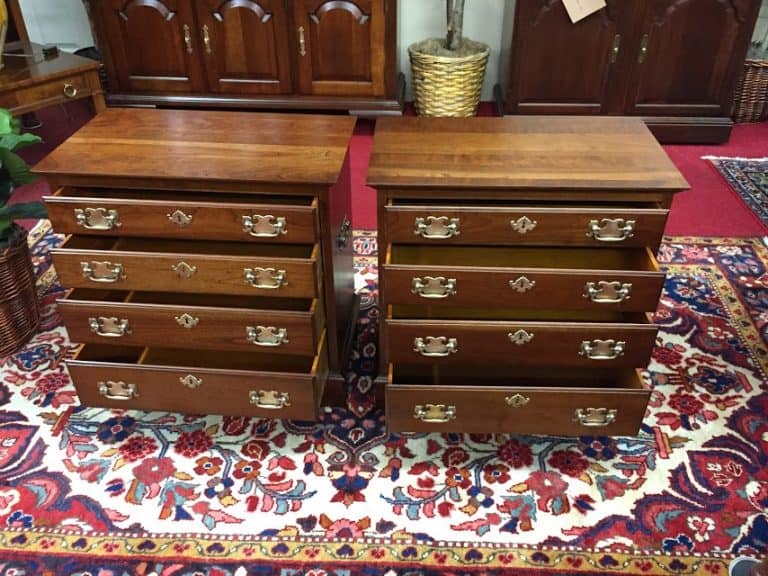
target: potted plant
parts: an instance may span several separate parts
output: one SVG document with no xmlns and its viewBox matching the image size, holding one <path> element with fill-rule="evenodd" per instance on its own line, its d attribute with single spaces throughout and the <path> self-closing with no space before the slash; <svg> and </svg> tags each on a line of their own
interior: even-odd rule
<svg viewBox="0 0 768 576">
<path fill-rule="evenodd" d="M 446 0 L 447 29 L 446 38 L 432 38 L 412 44 L 409 49 L 415 98 L 415 107 L 418 114 L 425 116 L 470 116 L 475 115 L 479 101 L 487 62 L 490 51 L 488 45 L 463 37 L 464 0 Z"/>
<path fill-rule="evenodd" d="M 40 141 L 39 137 L 31 134 L 21 134 L 19 120 L 14 118 L 7 110 L 0 108 L 0 357 L 13 353 L 35 333 L 39 324 L 39 310 L 35 285 L 35 278 L 27 243 L 27 231 L 14 220 L 25 218 L 41 218 L 46 216 L 44 206 L 38 202 L 10 204 L 10 199 L 18 186 L 35 180 L 27 165 L 15 152 Z"/>
</svg>

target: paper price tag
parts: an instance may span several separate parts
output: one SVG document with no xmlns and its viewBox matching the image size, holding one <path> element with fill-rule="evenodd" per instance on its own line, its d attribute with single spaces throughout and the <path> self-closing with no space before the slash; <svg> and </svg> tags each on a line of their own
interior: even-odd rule
<svg viewBox="0 0 768 576">
<path fill-rule="evenodd" d="M 562 0 L 568 14 L 572 22 L 575 23 L 606 6 L 605 0 Z"/>
</svg>

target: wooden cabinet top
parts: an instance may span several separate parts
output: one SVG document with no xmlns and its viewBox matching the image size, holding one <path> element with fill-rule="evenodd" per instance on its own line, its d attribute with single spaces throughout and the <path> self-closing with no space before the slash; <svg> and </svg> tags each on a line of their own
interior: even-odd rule
<svg viewBox="0 0 768 576">
<path fill-rule="evenodd" d="M 515 117 L 433 118 L 410 117 L 381 119 L 377 121 L 368 179 L 371 186 L 460 187 L 560 190 L 585 190 L 680 191 L 689 186 L 640 118 L 616 117 L 519 116 Z"/>
<path fill-rule="evenodd" d="M 62 181 L 102 184 L 107 180 L 126 180 L 130 186 L 157 186 L 182 181 L 188 189 L 195 189 L 195 184 L 237 184 L 240 188 L 259 183 L 294 184 L 331 184 L 336 182 L 343 163 L 355 122 L 354 117 L 290 114 L 268 114 L 241 112 L 110 108 L 98 115 L 34 167 L 35 172 Z"/>
</svg>

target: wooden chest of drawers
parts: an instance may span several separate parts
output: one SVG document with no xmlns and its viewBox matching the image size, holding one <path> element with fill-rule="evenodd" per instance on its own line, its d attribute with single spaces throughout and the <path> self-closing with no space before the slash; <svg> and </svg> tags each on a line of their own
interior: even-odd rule
<svg viewBox="0 0 768 576">
<path fill-rule="evenodd" d="M 655 259 L 673 194 L 688 186 L 639 118 L 509 117 L 458 119 L 408 118 L 378 120 L 368 180 L 378 191 L 380 298 L 382 310 L 381 371 L 386 380 L 387 423 L 391 431 L 505 432 L 574 435 L 596 432 L 609 435 L 637 434 L 651 393 L 640 372 L 648 363 L 658 328 L 651 322 L 665 279 Z"/>
<path fill-rule="evenodd" d="M 347 117 L 127 109 L 105 110 L 35 167 L 35 171 L 48 177 L 55 192 L 45 199 L 55 231 L 68 235 L 61 247 L 52 252 L 60 282 L 69 289 L 58 305 L 71 339 L 82 345 L 67 365 L 83 404 L 137 409 L 315 419 L 327 381 L 339 386 L 354 323 L 355 308 L 350 220 L 350 186 L 347 148 L 355 120 Z"/>
</svg>

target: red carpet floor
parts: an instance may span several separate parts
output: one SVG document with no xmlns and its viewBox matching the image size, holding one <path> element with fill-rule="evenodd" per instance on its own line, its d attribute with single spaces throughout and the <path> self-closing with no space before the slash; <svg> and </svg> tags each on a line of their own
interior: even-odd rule
<svg viewBox="0 0 768 576">
<path fill-rule="evenodd" d="M 676 196 L 666 229 L 668 235 L 751 237 L 767 235 L 768 231 L 715 170 L 709 161 L 700 160 L 702 156 L 709 155 L 733 157 L 763 157 L 768 155 L 768 123 L 736 125 L 728 144 L 714 146 L 670 145 L 664 147 L 692 188 Z M 352 217 L 354 229 L 376 229 L 376 191 L 364 185 L 372 143 L 375 122 L 362 120 L 357 125 L 351 144 L 352 181 L 354 188 Z M 88 119 L 87 107 L 77 101 L 64 108 L 51 108 L 38 113 L 44 125 L 37 133 L 44 137 L 45 144 L 25 150 L 25 157 L 33 164 L 54 148 Z M 27 201 L 47 193 L 47 187 L 43 182 L 19 191 L 18 201 Z M 491 113 L 491 107 L 484 102 L 480 112 L 484 115 Z"/>
</svg>

